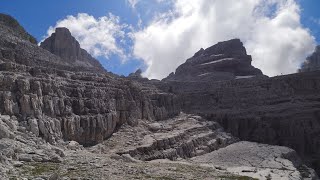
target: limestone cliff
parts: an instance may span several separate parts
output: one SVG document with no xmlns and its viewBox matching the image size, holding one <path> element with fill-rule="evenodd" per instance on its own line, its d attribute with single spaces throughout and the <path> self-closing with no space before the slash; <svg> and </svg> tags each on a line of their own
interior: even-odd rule
<svg viewBox="0 0 320 180">
<path fill-rule="evenodd" d="M 80 48 L 80 45 L 78 41 L 71 35 L 70 31 L 66 28 L 57 28 L 53 34 L 48 38 L 43 41 L 40 46 L 41 47 L 58 56 L 62 58 L 62 59 L 75 66 L 80 66 L 92 68 L 96 69 L 99 71 L 104 71 L 104 69 L 101 64 L 88 53 L 84 49 Z"/>
<path fill-rule="evenodd" d="M 263 77 L 262 71 L 254 67 L 251 64 L 252 59 L 250 55 L 247 55 L 246 50 L 242 43 L 239 39 L 235 39 L 223 42 L 219 42 L 219 43 L 206 49 L 201 49 L 192 57 L 188 59 L 185 63 L 181 65 L 177 68 L 175 73 L 171 73 L 164 81 L 216 81 L 238 79 L 242 78 L 259 77 Z"/>
<path fill-rule="evenodd" d="M 296 150 L 306 161 L 320 172 L 320 112 L 320 71 L 308 72 L 270 78 L 264 77 L 260 78 L 254 77 L 238 78 L 234 78 L 234 75 L 219 77 L 217 82 L 214 82 L 215 75 L 207 78 L 194 78 L 195 73 L 200 73 L 197 67 L 202 65 L 190 66 L 190 62 L 194 61 L 198 64 L 199 59 L 193 57 L 184 64 L 178 67 L 176 74 L 163 80 L 162 82 L 156 83 L 159 88 L 177 95 L 183 105 L 182 110 L 188 113 L 195 113 L 203 116 L 220 123 L 225 129 L 241 139 L 263 143 L 288 146 Z M 246 51 L 239 49 L 235 54 L 244 55 Z M 227 47 L 222 45 L 220 49 L 232 49 L 234 46 Z M 181 75 L 192 74 L 191 78 L 186 78 Z M 198 52 L 195 56 L 205 53 L 202 51 Z M 213 47 L 219 48 L 219 44 Z M 258 72 L 258 76 L 263 75 Z"/>
<path fill-rule="evenodd" d="M 62 140 L 74 140 L 84 145 L 93 145 L 109 137 L 114 131 L 124 123 L 135 124 L 138 119 L 148 119 L 161 120 L 172 116 L 180 112 L 179 103 L 175 101 L 176 96 L 170 93 L 164 93 L 152 86 L 146 86 L 120 78 L 104 71 L 99 62 L 94 59 L 79 47 L 79 43 L 72 37 L 69 31 L 63 28 L 58 29 L 54 35 L 44 42 L 57 56 L 33 44 L 8 30 L 7 26 L 1 26 L 0 47 L 0 85 L 0 113 L 17 117 L 20 122 L 29 124 L 31 130 L 39 131 L 38 135 L 53 143 Z M 48 45 L 52 42 L 52 46 Z"/>
<path fill-rule="evenodd" d="M 179 67 L 175 73 L 162 81 L 143 79 L 139 70 L 126 78 L 114 75 L 104 70 L 98 61 L 91 57 L 79 44 L 67 29 L 60 28 L 39 47 L 6 23 L 0 23 L 0 179 L 6 170 L 6 177 L 17 178 L 22 174 L 31 179 L 39 177 L 37 166 L 43 167 L 52 162 L 62 167 L 54 172 L 72 177 L 83 178 L 113 177 L 115 179 L 123 179 L 124 174 L 130 179 L 160 178 L 154 174 L 166 174 L 170 171 L 170 179 L 183 178 L 187 179 L 219 177 L 220 173 L 229 177 L 231 173 L 264 179 L 283 177 L 290 179 L 317 178 L 312 169 L 307 167 L 304 162 L 320 170 L 320 121 L 320 75 L 319 71 L 268 78 L 251 65 L 251 57 L 247 53 L 239 39 L 219 43 L 205 50 L 201 50 Z M 157 163 L 139 163 L 141 161 L 165 159 L 178 160 L 177 170 L 169 170 L 176 165 Z M 300 160 L 294 150 L 284 147 L 237 141 L 244 140 L 287 146 L 296 150 L 305 162 Z M 46 179 L 51 179 L 51 168 L 49 173 L 44 172 Z M 202 169 L 197 163 L 207 163 L 206 169 Z M 189 162 L 180 158 L 193 158 Z M 195 114 L 189 116 L 180 111 Z M 214 168 L 212 163 L 220 165 Z M 31 173 L 24 170 L 30 168 Z"/>
</svg>

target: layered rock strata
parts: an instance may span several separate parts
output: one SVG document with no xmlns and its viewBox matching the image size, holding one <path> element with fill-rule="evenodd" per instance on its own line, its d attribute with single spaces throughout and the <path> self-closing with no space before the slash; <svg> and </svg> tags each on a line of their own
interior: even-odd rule
<svg viewBox="0 0 320 180">
<path fill-rule="evenodd" d="M 145 135 L 141 141 L 141 145 L 134 147 L 128 147 L 116 153 L 121 154 L 128 154 L 133 157 L 140 160 L 147 161 L 158 159 L 165 159 L 176 160 L 179 158 L 189 158 L 208 153 L 227 146 L 232 143 L 237 142 L 237 138 L 232 137 L 230 134 L 225 133 L 221 127 L 216 122 L 209 122 L 199 116 L 185 115 L 178 116 L 180 117 L 159 123 L 148 124 L 148 128 L 155 133 Z"/>
<path fill-rule="evenodd" d="M 188 59 L 185 63 L 181 65 L 177 68 L 175 73 L 171 73 L 164 81 L 217 81 L 237 79 L 245 78 L 258 77 L 264 77 L 261 71 L 251 65 L 252 59 L 250 55 L 247 55 L 246 50 L 242 43 L 239 39 L 234 39 L 227 41 L 223 42 L 219 42 L 219 43 L 206 49 L 201 49 L 192 57 Z"/>
<path fill-rule="evenodd" d="M 81 66 L 93 68 L 101 72 L 105 71 L 101 64 L 88 53 L 88 52 L 81 48 L 79 42 L 71 35 L 70 31 L 66 28 L 57 28 L 53 34 L 42 42 L 41 43 L 40 47 L 47 50 L 52 53 L 60 57 L 65 61 L 75 66 Z"/>
<path fill-rule="evenodd" d="M 205 50 L 201 50 L 185 63 L 179 67 L 175 74 L 162 81 L 149 81 L 141 76 L 140 70 L 126 78 L 121 78 L 105 71 L 98 62 L 82 49 L 66 28 L 60 28 L 39 47 L 35 44 L 30 42 L 30 38 L 20 33 L 8 21 L 15 22 L 11 18 L 0 14 L 0 112 L 2 114 L 0 124 L 0 170 L 7 169 L 7 165 L 20 167 L 22 163 L 32 167 L 34 162 L 40 163 L 61 162 L 64 155 L 53 145 L 62 146 L 67 153 L 70 149 L 81 152 L 65 158 L 75 163 L 89 155 L 89 161 L 107 163 L 114 162 L 109 156 L 101 156 L 101 161 L 94 160 L 94 153 L 118 153 L 111 158 L 140 164 L 139 160 L 160 161 L 165 158 L 185 163 L 188 158 L 199 157 L 200 160 L 190 161 L 202 163 L 203 157 L 222 155 L 221 160 L 227 160 L 233 150 L 238 154 L 248 150 L 243 147 L 250 147 L 253 153 L 240 155 L 254 166 L 255 160 L 247 157 L 258 152 L 269 152 L 275 157 L 288 164 L 279 163 L 276 167 L 289 169 L 270 176 L 291 172 L 287 177 L 292 179 L 306 177 L 301 173 L 309 171 L 308 178 L 316 178 L 303 164 L 291 149 L 245 142 L 234 143 L 241 139 L 288 146 L 293 148 L 314 167 L 319 167 L 319 111 L 319 92 L 320 86 L 319 71 L 271 78 L 265 77 L 259 70 L 251 66 L 251 59 L 239 39 L 220 43 Z M 181 110 L 203 116 L 190 115 L 169 119 L 179 114 Z M 270 157 L 262 156 L 267 159 L 266 164 L 279 162 L 270 160 Z M 83 145 L 92 147 L 84 149 L 77 142 Z M 34 174 L 29 173 L 28 177 L 34 178 Z M 224 132 L 223 128 L 234 135 Z M 209 162 L 204 162 L 209 166 L 213 169 Z M 8 177 L 17 177 L 9 173 Z M 247 163 L 239 164 L 240 168 Z M 281 154 L 281 150 L 287 151 Z M 98 168 L 104 168 L 103 164 Z M 305 168 L 301 172 L 300 167 Z M 218 167 L 213 170 L 222 169 Z M 155 122 L 167 119 L 162 122 Z M 65 173 L 70 173 L 68 169 Z"/>
<path fill-rule="evenodd" d="M 152 86 L 142 86 L 138 83 L 129 81 L 118 77 L 104 71 L 99 63 L 80 48 L 74 38 L 70 38 L 60 43 L 72 43 L 63 45 L 73 47 L 80 52 L 70 52 L 70 54 L 58 51 L 61 58 L 11 33 L 12 27 L 0 24 L 1 35 L 0 40 L 1 53 L 0 60 L 0 91 L 0 113 L 8 115 L 13 115 L 17 117 L 20 122 L 28 122 L 36 134 L 53 143 L 60 139 L 69 140 L 74 140 L 86 146 L 95 144 L 110 136 L 118 127 L 125 123 L 134 125 L 138 119 L 154 119 L 159 120 L 167 118 L 180 112 L 179 103 L 175 101 L 175 95 L 168 93 L 164 93 Z M 65 33 L 70 36 L 65 29 L 58 29 L 51 39 L 58 38 L 54 42 L 58 45 L 60 38 L 64 37 Z M 76 64 L 73 66 L 74 61 L 86 62 L 86 64 Z M 96 70 L 101 68 L 101 72 Z"/>
<path fill-rule="evenodd" d="M 219 123 L 229 132 L 243 140 L 253 141 L 263 143 L 281 145 L 290 147 L 294 149 L 319 171 L 320 169 L 320 120 L 320 101 L 319 103 L 320 95 L 320 71 L 295 74 L 270 78 L 248 78 L 223 81 L 212 83 L 212 81 L 188 81 L 184 80 L 169 81 L 166 79 L 160 83 L 155 83 L 161 89 L 178 95 L 183 106 L 183 112 L 194 113 L 201 115 Z"/>
</svg>

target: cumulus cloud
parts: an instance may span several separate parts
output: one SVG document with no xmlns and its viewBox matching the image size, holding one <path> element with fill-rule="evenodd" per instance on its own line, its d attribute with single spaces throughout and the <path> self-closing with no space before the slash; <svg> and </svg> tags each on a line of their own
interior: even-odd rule
<svg viewBox="0 0 320 180">
<path fill-rule="evenodd" d="M 218 42 L 234 38 L 240 38 L 244 43 L 249 54 L 253 55 L 253 65 L 259 68 L 266 74 L 270 76 L 292 73 L 296 72 L 308 53 L 309 54 L 313 51 L 315 44 L 314 37 L 310 34 L 309 30 L 303 27 L 300 22 L 300 8 L 296 1 L 292 0 L 196 0 L 189 1 L 182 0 L 175 0 L 172 8 L 168 12 L 157 15 L 151 22 L 151 23 L 142 29 L 133 33 L 132 36 L 134 42 L 133 51 L 134 56 L 142 59 L 148 67 L 144 75 L 150 78 L 162 78 L 166 76 L 202 47 L 208 47 Z"/>
<path fill-rule="evenodd" d="M 72 34 L 79 42 L 82 48 L 86 50 L 91 54 L 96 57 L 102 56 L 108 59 L 112 55 L 118 55 L 121 59 L 125 60 L 127 57 L 126 53 L 124 49 L 120 44 L 125 43 L 126 29 L 130 27 L 125 24 L 121 24 L 119 17 L 114 15 L 110 13 L 106 16 L 101 17 L 96 19 L 96 18 L 92 16 L 85 13 L 80 13 L 76 16 L 68 16 L 64 19 L 58 21 L 54 27 L 50 27 L 47 32 L 47 37 L 53 33 L 57 27 L 65 27 L 69 29 Z"/>
</svg>

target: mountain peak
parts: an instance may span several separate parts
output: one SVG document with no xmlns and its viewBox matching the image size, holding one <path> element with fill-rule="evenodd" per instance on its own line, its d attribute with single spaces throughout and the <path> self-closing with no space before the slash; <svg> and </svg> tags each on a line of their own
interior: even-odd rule
<svg viewBox="0 0 320 180">
<path fill-rule="evenodd" d="M 60 57 L 67 62 L 71 64 L 76 66 L 80 66 L 92 68 L 96 68 L 98 70 L 103 70 L 104 72 L 104 69 L 100 63 L 95 59 L 85 50 L 81 48 L 79 43 L 72 35 L 68 28 L 62 27 L 58 27 L 60 28 L 56 28 L 54 33 L 49 37 L 41 43 L 40 47 L 41 47 Z"/>
<path fill-rule="evenodd" d="M 220 42 L 206 49 L 201 48 L 194 56 L 188 59 L 185 63 L 181 65 L 176 69 L 176 73 L 170 75 L 163 80 L 180 81 L 216 81 L 238 79 L 256 77 L 264 77 L 263 73 L 258 69 L 251 65 L 252 57 L 248 55 L 244 46 L 240 39 L 230 39 L 232 40 Z"/>
<path fill-rule="evenodd" d="M 240 39 L 231 39 L 231 40 L 220 42 L 202 51 L 202 54 L 205 55 L 223 54 L 234 55 L 247 55 L 247 53 L 245 47 L 244 48 L 243 44 Z"/>
</svg>

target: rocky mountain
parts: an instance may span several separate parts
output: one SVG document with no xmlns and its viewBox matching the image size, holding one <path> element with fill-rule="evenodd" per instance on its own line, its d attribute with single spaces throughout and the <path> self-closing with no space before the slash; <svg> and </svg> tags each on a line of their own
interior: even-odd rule
<svg viewBox="0 0 320 180">
<path fill-rule="evenodd" d="M 0 24 L 3 28 L 3 26 L 9 27 L 5 29 L 10 33 L 14 34 L 20 38 L 24 39 L 25 40 L 29 41 L 34 44 L 37 44 L 37 40 L 31 35 L 27 32 L 25 30 L 18 22 L 18 21 L 13 18 L 9 15 L 3 14 L 0 13 Z"/>
<path fill-rule="evenodd" d="M 311 72 L 268 78 L 248 78 L 229 80 L 223 80 L 213 83 L 211 79 L 195 81 L 192 79 L 179 79 L 177 78 L 173 81 L 166 79 L 156 85 L 163 90 L 178 95 L 182 104 L 182 108 L 184 112 L 198 114 L 211 120 L 218 122 L 229 132 L 243 140 L 286 146 L 295 149 L 306 161 L 320 172 L 320 144 L 319 140 L 320 134 L 320 105 L 319 101 L 320 95 L 320 70 Z"/>
<path fill-rule="evenodd" d="M 93 68 L 101 72 L 105 71 L 101 64 L 88 53 L 83 49 L 80 48 L 80 45 L 78 41 L 71 35 L 70 31 L 66 28 L 57 28 L 53 34 L 48 38 L 43 41 L 40 46 L 41 47 L 56 55 L 60 57 L 65 61 L 73 65 L 78 66 L 84 67 Z"/>
<path fill-rule="evenodd" d="M 298 71 L 302 72 L 306 72 L 311 71 L 320 70 L 320 45 L 318 45 L 315 50 L 313 54 L 307 58 L 305 62 L 302 65 L 301 69 Z"/>
<path fill-rule="evenodd" d="M 59 28 L 39 47 L 23 36 L 8 24 L 0 22 L 0 179 L 153 179 L 317 179 L 318 177 L 311 167 L 319 169 L 320 106 L 319 101 L 320 77 L 318 71 L 271 78 L 264 76 L 261 71 L 251 66 L 251 58 L 239 40 L 226 41 L 199 52 L 178 68 L 184 68 L 189 71 L 188 78 L 182 78 L 183 70 L 177 70 L 173 76 L 162 81 L 143 79 L 139 70 L 128 77 L 119 77 L 104 70 L 98 61 L 91 57 L 79 44 L 66 28 Z M 211 73 L 207 77 L 197 81 L 199 73 Z"/>
<path fill-rule="evenodd" d="M 162 92 L 160 90 L 150 87 L 142 87 L 137 83 L 119 78 L 102 70 L 100 66 L 93 66 L 96 64 L 101 65 L 94 59 L 85 59 L 83 55 L 89 55 L 78 47 L 79 43 L 75 41 L 67 29 L 58 29 L 55 34 L 43 43 L 49 43 L 51 39 L 56 45 L 59 45 L 59 37 L 65 35 L 69 38 L 61 43 L 68 47 L 67 41 L 82 53 L 76 55 L 81 59 L 67 59 L 67 57 L 73 57 L 74 49 L 71 48 L 72 52 L 65 53 L 58 50 L 53 52 L 60 52 L 61 58 L 11 33 L 1 33 L 0 42 L 1 51 L 0 78 L 1 85 L 0 100 L 4 103 L 0 105 L 0 113 L 17 117 L 21 121 L 25 121 L 36 126 L 35 129 L 39 128 L 39 135 L 44 137 L 49 142 L 54 143 L 58 139 L 75 140 L 84 145 L 88 145 L 95 144 L 110 136 L 114 132 L 117 127 L 126 122 L 133 123 L 139 118 L 154 119 L 164 119 L 180 112 L 178 102 L 175 102 L 175 95 Z M 5 27 L 0 30 L 4 31 L 11 27 Z M 102 71 L 96 71 L 99 67 Z M 77 62 L 82 60 L 83 64 Z M 57 38 L 56 42 L 52 39 Z"/>
<path fill-rule="evenodd" d="M 201 49 L 192 57 L 188 59 L 185 63 L 181 65 L 177 68 L 175 73 L 171 73 L 164 81 L 219 81 L 237 79 L 257 77 L 264 77 L 261 71 L 251 65 L 252 59 L 250 55 L 247 55 L 246 50 L 242 43 L 239 39 L 235 39 L 223 42 L 219 42 L 219 43 L 206 49 Z"/>
</svg>

